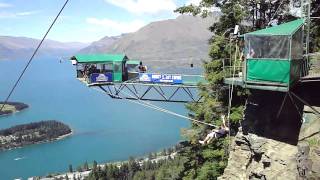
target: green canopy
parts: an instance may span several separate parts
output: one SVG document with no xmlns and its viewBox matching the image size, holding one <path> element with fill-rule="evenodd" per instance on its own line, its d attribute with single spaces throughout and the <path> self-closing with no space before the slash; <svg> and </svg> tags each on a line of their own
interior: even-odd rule
<svg viewBox="0 0 320 180">
<path fill-rule="evenodd" d="M 79 63 L 98 63 L 115 62 L 119 62 L 126 61 L 128 59 L 126 55 L 124 54 L 86 54 L 84 55 L 76 55 L 71 58 L 71 59 L 75 60 Z"/>
<path fill-rule="evenodd" d="M 299 19 L 286 23 L 276 26 L 271 27 L 264 29 L 252 32 L 245 34 L 245 36 L 248 35 L 266 35 L 264 36 L 273 35 L 293 35 L 304 23 L 304 19 Z"/>
</svg>

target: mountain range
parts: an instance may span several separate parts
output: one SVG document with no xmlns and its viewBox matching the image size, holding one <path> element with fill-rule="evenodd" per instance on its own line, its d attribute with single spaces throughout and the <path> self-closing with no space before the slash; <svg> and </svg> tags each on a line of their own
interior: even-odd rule
<svg viewBox="0 0 320 180">
<path fill-rule="evenodd" d="M 65 56 L 69 57 L 77 53 L 83 54 L 104 53 L 118 53 L 125 54 L 131 59 L 135 59 L 142 60 L 146 65 L 163 66 L 169 66 L 173 67 L 177 66 L 193 64 L 200 64 L 203 60 L 208 58 L 208 51 L 209 47 L 208 42 L 212 35 L 208 28 L 219 19 L 219 14 L 215 14 L 207 18 L 196 17 L 187 15 L 181 15 L 174 19 L 163 20 L 150 23 L 135 32 L 124 34 L 117 36 L 107 36 L 95 42 L 88 44 L 75 42 L 67 43 L 50 40 L 45 40 L 37 55 L 43 57 L 51 57 L 60 58 Z M 41 40 L 24 37 L 0 36 L 0 60 L 7 59 L 18 59 L 30 57 Z"/>
<path fill-rule="evenodd" d="M 0 36 L 0 60 L 24 59 L 29 58 L 41 40 L 31 38 L 23 37 Z M 50 40 L 45 40 L 42 45 L 38 52 L 37 56 L 46 57 L 55 57 L 70 56 L 84 47 L 88 46 L 88 44 L 84 43 L 73 42 L 67 43 Z"/>
<path fill-rule="evenodd" d="M 129 33 L 114 37 L 105 37 L 98 41 L 94 42 L 89 46 L 81 50 L 79 53 L 85 54 L 100 53 L 121 53 L 126 54 L 129 58 L 143 60 L 146 64 L 167 65 L 177 65 L 194 63 L 195 65 L 208 57 L 208 47 L 209 49 L 208 40 L 211 38 L 212 34 L 209 30 L 210 25 L 217 21 L 219 17 L 219 15 L 209 17 L 204 19 L 200 17 L 196 17 L 187 15 L 182 15 L 174 19 L 170 19 L 161 21 L 153 22 L 145 26 L 133 33 Z"/>
</svg>

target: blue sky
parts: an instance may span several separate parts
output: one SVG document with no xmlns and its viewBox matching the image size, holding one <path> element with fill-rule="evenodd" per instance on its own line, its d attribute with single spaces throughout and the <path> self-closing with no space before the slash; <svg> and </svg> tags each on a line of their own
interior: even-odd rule
<svg viewBox="0 0 320 180">
<path fill-rule="evenodd" d="M 59 20 L 53 28 L 48 37 L 50 39 L 66 42 L 78 41 L 83 42 L 90 42 L 98 40 L 105 36 L 114 36 L 122 33 L 133 32 L 145 25 L 151 22 L 166 19 L 172 19 L 178 15 L 173 13 L 174 9 L 182 5 L 192 3 L 196 4 L 200 0 L 70 0 L 67 6 Z M 22 36 L 36 38 L 41 38 L 57 13 L 61 7 L 65 0 L 0 0 L 0 35 L 17 36 Z"/>
</svg>

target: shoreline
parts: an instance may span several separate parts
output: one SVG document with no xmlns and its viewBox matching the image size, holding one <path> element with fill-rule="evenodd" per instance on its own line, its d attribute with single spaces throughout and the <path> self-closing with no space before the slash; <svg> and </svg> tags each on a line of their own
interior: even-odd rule
<svg viewBox="0 0 320 180">
<path fill-rule="evenodd" d="M 20 102 L 7 102 L 4 107 L 4 111 L 0 111 L 0 118 L 3 117 L 10 116 L 23 111 L 31 107 L 27 104 Z M 6 106 L 11 106 L 15 109 L 13 110 L 5 110 Z M 0 102 L 0 109 L 3 106 L 4 102 Z M 6 112 L 6 111 L 10 111 L 11 112 Z M 20 107 L 22 108 L 19 108 Z"/>
<path fill-rule="evenodd" d="M 33 180 L 34 178 L 38 178 L 41 180 L 53 180 L 61 178 L 65 178 L 67 175 L 69 179 L 77 178 L 81 178 L 82 179 L 86 177 L 88 177 L 92 170 L 92 164 L 89 164 L 89 169 L 87 170 L 81 171 L 65 172 L 60 172 L 49 174 L 45 176 L 33 176 L 28 178 L 28 180 Z M 161 151 L 158 151 L 153 153 L 160 154 L 156 157 L 151 159 L 148 158 L 148 154 L 138 157 L 135 157 L 134 160 L 140 165 L 138 166 L 142 166 L 144 162 L 150 161 L 153 163 L 158 163 L 158 161 L 167 159 L 171 158 L 173 159 L 177 156 L 178 152 L 176 151 L 166 155 L 160 155 L 161 153 Z M 118 168 L 121 168 L 122 165 L 129 162 L 129 160 L 125 160 L 121 161 L 107 162 L 98 164 L 96 165 L 104 169 L 105 165 L 114 165 Z"/>
</svg>

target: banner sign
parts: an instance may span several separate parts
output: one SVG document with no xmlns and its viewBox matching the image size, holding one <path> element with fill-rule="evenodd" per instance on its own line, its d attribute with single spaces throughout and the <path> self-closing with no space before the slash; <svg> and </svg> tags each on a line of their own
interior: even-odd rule
<svg viewBox="0 0 320 180">
<path fill-rule="evenodd" d="M 146 73 L 139 73 L 139 81 L 142 82 L 152 82 L 152 74 Z"/>
<path fill-rule="evenodd" d="M 139 76 L 139 80 L 142 82 L 162 83 L 178 84 L 182 84 L 182 77 L 181 75 L 163 74 L 156 74 L 144 73 L 140 73 Z"/>
<path fill-rule="evenodd" d="M 90 82 L 92 83 L 107 82 L 112 82 L 112 73 L 103 73 L 105 74 L 99 73 L 92 73 L 90 76 Z"/>
</svg>

